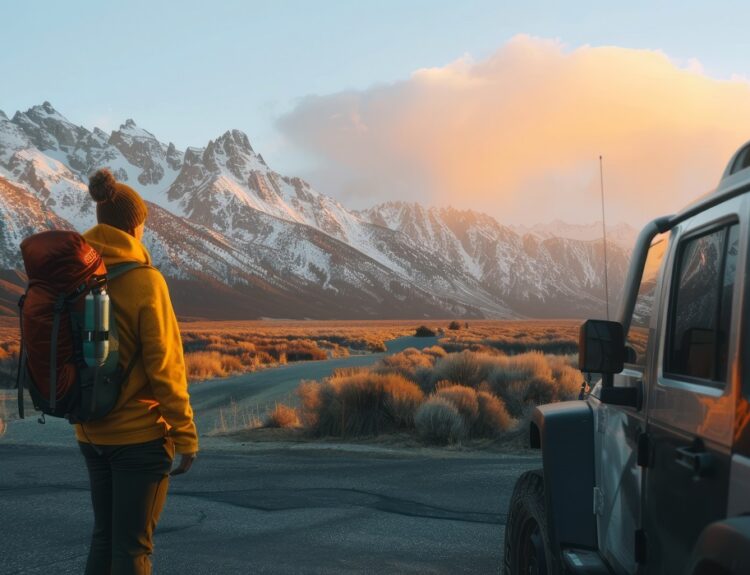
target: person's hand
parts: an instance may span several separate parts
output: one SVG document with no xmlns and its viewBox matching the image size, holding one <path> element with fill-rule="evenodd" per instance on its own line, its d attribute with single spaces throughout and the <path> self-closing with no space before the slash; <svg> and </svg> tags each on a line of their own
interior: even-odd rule
<svg viewBox="0 0 750 575">
<path fill-rule="evenodd" d="M 170 476 L 173 476 L 183 474 L 189 471 L 197 455 L 196 453 L 185 453 L 180 455 L 181 456 L 179 465 L 170 472 Z"/>
</svg>

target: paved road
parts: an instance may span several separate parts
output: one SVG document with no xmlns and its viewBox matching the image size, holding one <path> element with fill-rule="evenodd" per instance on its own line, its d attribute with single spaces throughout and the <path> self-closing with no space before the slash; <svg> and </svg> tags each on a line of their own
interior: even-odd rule
<svg viewBox="0 0 750 575">
<path fill-rule="evenodd" d="M 172 480 L 171 494 L 156 536 L 155 573 L 162 575 L 258 573 L 288 574 L 411 573 L 495 573 L 500 561 L 506 506 L 516 477 L 525 470 L 539 466 L 535 457 L 416 451 L 373 450 L 362 452 L 308 446 L 264 449 L 256 447 L 249 450 L 206 449 L 190 474 Z M 83 462 L 75 447 L 33 447 L 0 443 L 0 574 L 81 574 L 91 525 L 88 488 Z"/>
<path fill-rule="evenodd" d="M 190 474 L 173 479 L 171 494 L 156 536 L 155 574 L 270 574 L 426 573 L 495 573 L 500 562 L 506 507 L 516 478 L 525 470 L 539 467 L 539 457 L 457 452 L 434 449 L 390 449 L 322 444 L 237 444 L 225 439 L 203 436 L 201 456 Z M 67 422 L 51 419 L 43 427 L 32 418 L 11 422 L 0 444 L 0 574 L 81 574 L 92 524 L 88 486 L 83 463 Z M 371 364 L 384 354 L 294 365 L 197 385 L 190 389 L 202 436 L 219 408 L 232 400 L 244 405 L 282 398 L 296 387 L 300 379 L 324 377 L 337 367 Z M 431 345 L 430 340 L 403 338 L 390 343 L 389 354 L 412 345 Z"/>
</svg>

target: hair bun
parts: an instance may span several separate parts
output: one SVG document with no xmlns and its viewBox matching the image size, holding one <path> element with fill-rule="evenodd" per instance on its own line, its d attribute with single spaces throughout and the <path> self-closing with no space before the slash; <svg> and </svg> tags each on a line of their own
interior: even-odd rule
<svg viewBox="0 0 750 575">
<path fill-rule="evenodd" d="M 112 199 L 116 192 L 116 181 L 114 175 L 107 169 L 100 169 L 93 174 L 89 179 L 89 192 L 91 196 L 97 203 L 107 201 Z"/>
</svg>

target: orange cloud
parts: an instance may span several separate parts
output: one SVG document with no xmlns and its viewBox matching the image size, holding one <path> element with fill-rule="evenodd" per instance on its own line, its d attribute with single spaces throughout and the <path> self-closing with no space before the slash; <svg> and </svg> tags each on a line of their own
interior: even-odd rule
<svg viewBox="0 0 750 575">
<path fill-rule="evenodd" d="M 732 152 L 750 136 L 750 83 L 743 79 L 719 80 L 707 77 L 694 59 L 683 69 L 659 51 L 584 46 L 570 51 L 558 42 L 518 35 L 485 61 L 462 58 L 444 67 L 416 70 L 408 80 L 366 90 L 306 98 L 278 123 L 287 140 L 315 156 L 319 167 L 308 176 L 321 189 L 362 205 L 390 199 L 406 199 L 486 210 L 504 221 L 537 222 L 559 217 L 588 222 L 599 216 L 598 155 L 604 154 L 609 218 L 640 223 L 651 217 L 674 211 L 715 185 Z"/>
</svg>

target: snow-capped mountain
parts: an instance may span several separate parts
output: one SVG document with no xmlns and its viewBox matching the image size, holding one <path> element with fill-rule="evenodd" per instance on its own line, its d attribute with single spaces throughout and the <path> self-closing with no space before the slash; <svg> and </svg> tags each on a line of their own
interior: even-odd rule
<svg viewBox="0 0 750 575">
<path fill-rule="evenodd" d="M 511 227 L 517 233 L 521 235 L 533 235 L 543 239 L 556 237 L 587 241 L 602 240 L 602 222 L 598 221 L 587 224 L 571 224 L 557 219 L 548 223 L 529 226 L 516 225 Z M 634 247 L 639 230 L 623 222 L 612 225 L 607 225 L 607 240 L 629 251 Z"/>
<path fill-rule="evenodd" d="M 435 253 L 440 253 L 454 267 L 465 271 L 478 279 L 483 289 L 519 313 L 530 316 L 575 316 L 589 313 L 600 314 L 603 308 L 604 284 L 603 246 L 601 240 L 579 240 L 562 237 L 544 237 L 529 233 L 521 235 L 486 214 L 451 208 L 428 208 L 414 203 L 388 202 L 361 212 L 362 216 L 373 222 L 403 233 L 413 241 Z M 627 270 L 628 251 L 609 241 L 608 261 L 610 285 L 621 285 Z M 619 295 L 612 289 L 611 298 Z"/>
<path fill-rule="evenodd" d="M 541 235 L 537 232 L 520 234 L 482 213 L 395 203 L 384 204 L 359 213 L 348 209 L 299 178 L 290 178 L 272 170 L 242 132 L 232 129 L 204 146 L 181 151 L 128 120 L 112 133 L 75 126 L 46 102 L 9 118 L 0 111 L 0 265 L 12 279 L 21 266 L 18 244 L 26 234 L 55 226 L 82 230 L 94 224 L 94 205 L 87 193 L 87 175 L 105 165 L 150 201 L 145 240 L 155 261 L 170 281 L 178 313 L 208 317 L 466 317 L 569 316 L 596 313 L 602 307 L 601 242 Z M 628 254 L 613 243 L 609 254 L 611 285 L 623 276 Z"/>
</svg>

